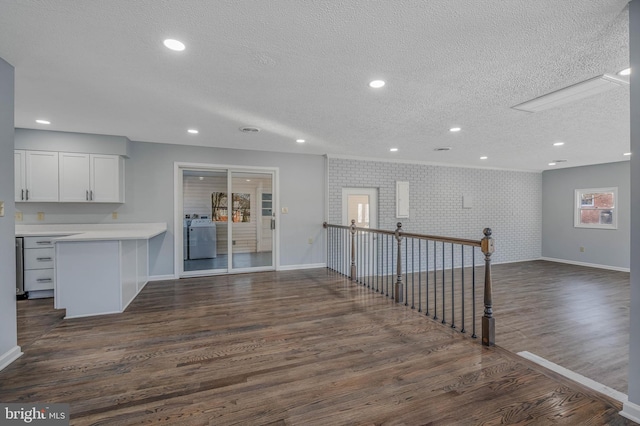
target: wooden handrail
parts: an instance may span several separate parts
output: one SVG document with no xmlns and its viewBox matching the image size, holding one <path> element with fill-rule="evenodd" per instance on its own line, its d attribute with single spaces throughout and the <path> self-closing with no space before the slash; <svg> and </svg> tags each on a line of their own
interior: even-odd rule
<svg viewBox="0 0 640 426">
<path fill-rule="evenodd" d="M 466 245 L 467 246 L 481 247 L 481 240 L 475 240 L 456 238 L 414 233 L 402 231 L 400 231 L 400 236 L 404 238 L 414 238 L 449 243 Z M 325 223 L 324 221 L 323 226 L 325 229 L 329 227 L 339 229 L 344 229 L 349 230 L 353 229 L 356 231 L 363 231 L 389 235 L 396 237 L 396 231 L 391 231 L 372 228 L 354 227 L 346 225 L 338 225 Z"/>
</svg>

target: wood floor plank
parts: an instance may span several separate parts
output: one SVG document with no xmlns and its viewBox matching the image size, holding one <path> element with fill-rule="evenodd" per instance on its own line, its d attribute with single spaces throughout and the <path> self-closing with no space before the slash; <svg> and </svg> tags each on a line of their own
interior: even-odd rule
<svg viewBox="0 0 640 426">
<path fill-rule="evenodd" d="M 72 425 L 118 424 L 219 425 L 369 425 L 582 424 L 632 424 L 619 416 L 620 404 L 561 377 L 499 347 L 485 348 L 475 340 L 416 312 L 323 269 L 174 280 L 149 284 L 123 314 L 68 320 L 56 320 L 25 347 L 25 355 L 0 373 L 0 402 L 70 402 Z"/>
</svg>

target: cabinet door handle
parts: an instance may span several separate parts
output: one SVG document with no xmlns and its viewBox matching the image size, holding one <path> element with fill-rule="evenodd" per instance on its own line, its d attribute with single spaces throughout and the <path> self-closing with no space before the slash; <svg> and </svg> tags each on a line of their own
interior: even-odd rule
<svg viewBox="0 0 640 426">
<path fill-rule="evenodd" d="M 29 198 L 29 191 L 27 188 L 26 193 L 26 199 L 28 202 Z"/>
<path fill-rule="evenodd" d="M 89 198 L 89 192 L 87 189 L 86 194 L 86 199 L 88 202 Z"/>
<path fill-rule="evenodd" d="M 37 241 L 36 244 L 43 245 L 50 245 L 53 243 L 49 240 L 50 241 L 40 240 L 42 241 Z"/>
<path fill-rule="evenodd" d="M 23 188 L 21 191 L 21 200 L 22 200 L 26 199 L 24 197 L 25 193 L 24 195 L 25 192 Z"/>
<path fill-rule="evenodd" d="M 50 278 L 41 278 L 36 280 L 38 282 L 51 282 L 54 281 Z"/>
<path fill-rule="evenodd" d="M 90 200 L 93 201 L 93 192 L 94 191 L 90 190 Z"/>
<path fill-rule="evenodd" d="M 53 259 L 50 257 L 38 257 L 37 260 L 40 261 L 50 261 Z"/>
</svg>

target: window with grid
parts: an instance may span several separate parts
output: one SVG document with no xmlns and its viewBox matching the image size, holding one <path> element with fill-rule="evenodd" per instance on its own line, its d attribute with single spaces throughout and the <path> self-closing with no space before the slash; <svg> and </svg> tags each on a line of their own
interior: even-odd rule
<svg viewBox="0 0 640 426">
<path fill-rule="evenodd" d="M 601 188 L 579 189 L 575 189 L 575 208 L 574 227 L 609 229 L 617 229 L 617 211 L 616 204 L 618 199 L 617 194 L 617 187 L 612 187 L 608 188 Z"/>
</svg>

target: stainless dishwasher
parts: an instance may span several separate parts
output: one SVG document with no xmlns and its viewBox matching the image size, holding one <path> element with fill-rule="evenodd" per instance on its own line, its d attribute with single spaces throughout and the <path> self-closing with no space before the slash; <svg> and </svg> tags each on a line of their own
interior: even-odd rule
<svg viewBox="0 0 640 426">
<path fill-rule="evenodd" d="M 24 284 L 24 253 L 23 249 L 24 241 L 22 237 L 15 238 L 16 254 L 16 296 L 20 298 L 25 297 Z"/>
</svg>

